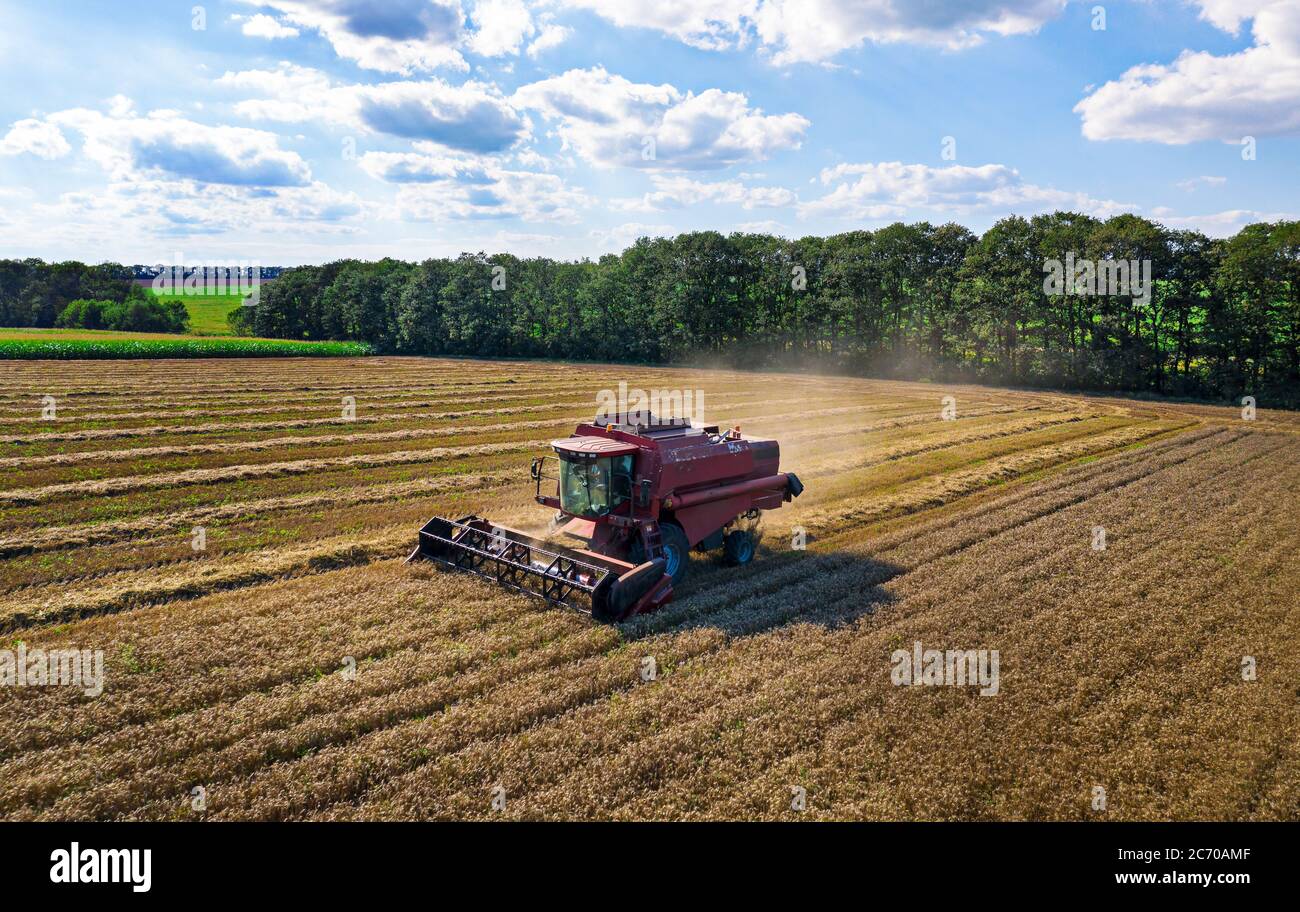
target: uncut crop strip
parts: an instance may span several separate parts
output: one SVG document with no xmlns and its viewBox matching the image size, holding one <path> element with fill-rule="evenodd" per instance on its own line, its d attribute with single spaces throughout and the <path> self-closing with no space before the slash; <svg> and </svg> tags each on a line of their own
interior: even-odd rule
<svg viewBox="0 0 1300 912">
<path fill-rule="evenodd" d="M 155 488 L 272 476 L 277 477 L 320 472 L 325 469 L 356 466 L 373 467 L 495 454 L 544 447 L 549 441 L 544 438 L 506 443 L 456 447 L 436 447 L 425 450 L 392 452 L 340 457 L 332 459 L 307 459 L 248 465 L 242 464 L 209 469 L 198 469 L 162 475 L 135 475 L 109 479 L 57 484 L 36 488 L 0 490 L 0 503 L 27 504 L 66 497 L 90 497 Z"/>
<path fill-rule="evenodd" d="M 314 595 L 297 580 L 275 582 L 261 593 L 265 598 L 250 605 L 206 601 L 175 609 L 146 609 L 134 614 L 121 642 L 139 650 L 136 662 L 158 666 L 150 674 L 122 674 L 116 691 L 121 699 L 76 706 L 85 728 L 77 732 L 53 722 L 66 697 L 46 692 L 29 695 L 22 715 L 9 718 L 2 737 L 8 753 L 27 745 L 43 748 L 122 731 L 124 726 L 147 724 L 221 705 L 231 705 L 283 685 L 311 678 L 323 660 L 328 665 L 338 656 L 321 654 L 321 649 L 286 650 L 284 645 L 305 629 L 313 629 L 313 640 L 323 648 L 338 636 L 368 640 L 358 657 L 383 656 L 385 648 L 404 648 L 431 636 L 453 657 L 464 652 L 458 645 L 464 636 L 512 627 L 523 629 L 538 618 L 521 618 L 517 604 L 467 596 L 451 613 L 437 599 L 446 593 L 418 574 L 400 581 L 403 603 L 394 609 L 356 611 L 357 602 L 368 600 L 377 608 L 372 592 L 381 571 L 371 567 L 342 578 L 327 593 Z M 115 617 L 106 617 L 81 625 L 115 635 Z M 201 631 L 211 647 L 201 651 L 186 648 Z M 549 612 L 547 618 L 573 618 L 563 613 Z M 423 632 L 412 639 L 412 628 Z"/>
<path fill-rule="evenodd" d="M 299 756 L 304 733 L 314 730 L 307 743 L 323 744 L 322 724 L 342 714 L 368 719 L 377 711 L 386 713 L 392 722 L 403 698 L 410 707 L 421 688 L 450 695 L 449 684 L 462 685 L 461 693 L 470 693 L 471 676 L 492 680 L 482 671 L 498 661 L 495 656 L 520 653 L 537 662 L 546 643 L 559 642 L 562 633 L 583 636 L 564 615 L 552 615 L 465 629 L 440 617 L 431 629 L 428 620 L 410 617 L 399 642 L 378 638 L 385 648 L 356 656 L 366 681 L 356 688 L 336 676 L 313 681 L 315 666 L 309 660 L 298 664 L 275 692 L 249 692 L 240 700 L 130 725 L 126 730 L 110 730 L 73 750 L 53 749 L 25 757 L 14 773 L 31 773 L 29 778 L 14 777 L 23 784 L 12 792 L 0 792 L 0 807 L 11 801 L 25 805 L 54 798 L 82 776 L 99 780 L 106 771 L 117 781 L 139 775 L 136 788 L 141 797 L 163 795 L 200 769 L 213 782 L 222 757 L 232 764 L 232 773 L 251 768 L 247 758 L 259 758 L 256 749 L 271 750 L 276 743 L 287 757 Z M 79 753 L 84 747 L 96 751 L 99 773 L 88 769 Z M 321 656 L 317 661 L 333 669 L 337 656 Z M 300 682 L 294 678 L 312 681 L 310 688 L 283 687 Z M 432 659 L 420 646 L 442 647 Z M 342 728 L 332 734 L 337 740 L 348 737 Z M 146 754 L 137 749 L 142 741 L 152 746 Z M 455 650 L 444 639 L 454 634 Z"/>
<path fill-rule="evenodd" d="M 0 539 L 0 558 L 10 558 L 25 554 L 110 543 L 156 535 L 165 531 L 181 529 L 254 515 L 264 516 L 283 511 L 304 511 L 327 506 L 376 504 L 416 496 L 424 496 L 452 490 L 487 491 L 517 480 L 514 472 L 506 474 L 448 476 L 384 485 L 368 486 L 347 491 L 315 492 L 286 497 L 267 498 L 147 516 L 138 520 L 79 524 L 75 526 L 49 527 L 35 534 Z"/>
</svg>

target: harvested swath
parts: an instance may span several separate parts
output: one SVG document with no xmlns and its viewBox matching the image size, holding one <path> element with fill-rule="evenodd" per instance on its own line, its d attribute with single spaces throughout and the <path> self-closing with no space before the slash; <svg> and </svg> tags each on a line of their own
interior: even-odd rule
<svg viewBox="0 0 1300 912">
<path fill-rule="evenodd" d="M 329 416 L 276 421 L 219 422 L 190 425 L 156 425 L 85 429 L 0 436 L 0 444 L 30 444 L 86 441 L 103 439 L 182 435 L 213 435 L 248 431 L 283 430 L 343 425 L 339 407 L 331 406 Z M 540 403 L 534 401 L 524 405 L 437 412 L 386 412 L 378 414 L 360 414 L 346 422 L 347 426 L 395 422 L 438 421 L 544 412 L 570 412 L 581 409 L 580 416 L 585 419 L 591 407 L 591 399 Z M 846 409 L 852 410 L 883 411 L 905 404 L 899 403 L 875 403 Z M 131 414 L 131 418 L 157 420 L 164 407 L 160 405 L 159 411 Z M 804 397 L 784 400 L 767 400 L 762 404 L 768 407 L 782 402 L 807 404 L 808 398 Z M 171 413 L 169 417 L 213 416 L 232 412 L 195 412 L 188 416 Z M 741 401 L 726 404 L 731 408 L 744 408 L 758 403 Z M 267 414 L 268 410 L 263 408 L 237 414 Z M 406 406 L 449 403 L 400 403 Z M 841 413 L 835 411 L 817 414 L 824 415 Z"/>
<path fill-rule="evenodd" d="M 335 467 L 379 466 L 466 457 L 540 448 L 548 444 L 547 438 L 499 444 L 393 452 L 324 459 L 309 459 L 253 465 L 240 465 L 210 469 L 199 469 L 160 476 L 144 475 L 50 485 L 38 488 L 0 490 L 0 503 L 32 503 L 69 496 L 92 497 L 121 492 L 146 490 L 153 488 L 272 476 L 276 477 L 312 473 Z"/>
<path fill-rule="evenodd" d="M 335 673 L 339 657 L 330 653 L 301 661 L 289 672 L 311 680 L 311 687 L 280 687 L 272 691 L 247 693 L 237 700 L 143 721 L 124 730 L 108 729 L 100 736 L 67 749 L 28 754 L 14 768 L 13 789 L 0 791 L 0 804 L 31 806 L 46 803 L 95 780 L 111 777 L 119 789 L 128 777 L 138 777 L 133 786 L 138 798 L 167 795 L 196 770 L 202 770 L 204 781 L 211 783 L 249 769 L 247 757 L 258 757 L 255 747 L 296 757 L 305 745 L 322 746 L 321 724 L 345 713 L 354 719 L 371 718 L 379 706 L 386 722 L 394 721 L 394 706 L 404 702 L 411 712 L 420 711 L 419 691 L 442 692 L 444 702 L 467 698 L 482 686 L 473 679 L 502 680 L 502 655 L 525 654 L 531 663 L 511 665 L 515 674 L 536 665 L 546 644 L 591 636 L 568 616 L 554 613 L 541 617 L 478 628 L 449 627 L 446 619 L 433 615 L 434 623 L 410 614 L 399 638 L 366 636 L 384 644 L 380 650 L 357 651 L 358 677 L 352 682 Z M 98 774 L 86 766 L 80 754 L 85 748 L 96 751 Z M 441 645 L 449 634 L 457 638 L 431 655 L 427 647 Z M 350 737 L 341 727 L 332 736 L 337 743 Z M 309 730 L 315 732 L 308 743 L 294 739 Z M 319 676 L 321 666 L 331 669 L 330 675 Z M 355 723 L 353 734 L 368 730 Z M 148 751 L 139 750 L 141 742 L 151 745 Z M 95 800 L 82 794 L 77 801 Z M 291 676 L 285 683 L 299 683 Z"/>
<path fill-rule="evenodd" d="M 287 447 L 302 447 L 344 444 L 361 445 L 366 443 L 419 440 L 507 430 L 533 430 L 571 425 L 576 418 L 568 416 L 562 418 L 482 425 L 403 430 L 372 433 L 344 433 L 306 437 L 275 437 L 241 442 L 225 441 L 219 443 L 146 447 L 134 449 L 53 454 L 44 456 L 0 458 L 0 467 L 58 466 L 89 462 L 113 462 L 126 460 L 219 453 L 259 452 Z"/>
<path fill-rule="evenodd" d="M 452 479 L 421 480 L 390 485 L 369 486 L 358 494 L 309 494 L 245 502 L 204 509 L 170 511 L 164 516 L 146 516 L 134 521 L 87 523 L 74 526 L 55 526 L 11 538 L 0 538 L 0 558 L 39 551 L 116 541 L 124 537 L 154 533 L 161 530 L 239 516 L 295 508 L 307 509 L 331 502 L 371 503 L 398 497 L 462 487 L 492 487 L 508 480 L 500 474 L 489 476 L 468 476 Z M 933 423 L 932 416 L 916 416 L 870 422 L 857 427 L 794 433 L 785 438 L 797 445 L 805 440 L 824 441 L 831 438 L 903 427 L 921 422 Z M 1079 420 L 1075 414 L 1027 419 L 992 429 L 947 436 L 947 446 Z M 244 448 L 257 451 L 264 445 L 282 445 L 297 441 L 281 439 L 242 445 L 216 444 L 204 449 L 215 451 Z M 400 436 L 381 439 L 406 439 L 419 434 L 438 436 L 466 432 L 468 428 L 439 428 L 424 432 L 399 432 Z M 1007 414 L 1011 409 L 1000 408 L 963 414 L 963 422 L 978 417 Z M 491 425 L 482 429 L 534 429 L 542 423 L 521 422 L 508 425 Z M 338 435 L 308 440 L 368 440 L 378 436 L 360 433 L 345 437 Z M 112 455 L 123 459 L 127 454 L 163 455 L 163 448 L 146 448 Z M 882 457 L 891 459 L 922 451 L 915 448 L 890 450 Z M 90 457 L 91 453 L 72 453 L 49 458 Z M 823 474 L 827 467 L 817 462 L 816 473 Z"/>
<path fill-rule="evenodd" d="M 11 594 L 0 618 L 0 633 L 35 624 L 52 624 L 172 599 L 192 598 L 215 591 L 243 587 L 300 573 L 363 564 L 380 557 L 396 557 L 408 550 L 412 535 L 394 529 L 390 534 L 359 540 L 351 537 L 280 549 L 270 555 L 259 555 L 214 566 L 210 564 L 182 564 L 180 571 L 157 571 L 144 575 L 125 573 L 91 580 L 80 586 L 65 586 L 57 593 L 39 591 L 31 595 Z"/>
<path fill-rule="evenodd" d="M 1168 426 L 1137 425 L 1109 433 L 1059 444 L 1053 444 L 992 460 L 976 468 L 955 471 L 937 479 L 920 482 L 892 497 L 875 502 L 864 508 L 857 506 L 835 507 L 801 517 L 810 531 L 835 531 L 880 520 L 885 517 L 939 505 L 992 484 L 1082 457 L 1108 452 L 1175 429 Z"/>
<path fill-rule="evenodd" d="M 143 536 L 153 536 L 168 530 L 182 529 L 250 515 L 264 515 L 285 510 L 306 510 L 343 503 L 352 504 L 383 503 L 392 500 L 458 490 L 486 491 L 516 480 L 513 472 L 509 475 L 499 473 L 442 477 L 385 485 L 369 486 L 354 490 L 317 493 L 233 503 L 145 517 L 137 520 L 80 524 L 75 526 L 49 527 L 37 533 L 11 538 L 0 538 L 0 559 L 24 554 L 110 543 Z"/>
<path fill-rule="evenodd" d="M 182 598 L 191 592 L 204 590 L 190 590 L 191 580 L 195 573 L 207 573 L 207 568 L 181 569 L 164 568 L 162 564 L 147 564 L 160 571 L 164 569 L 168 570 L 167 578 L 183 578 L 183 585 L 171 585 L 160 590 L 155 586 L 143 593 L 136 590 L 131 591 L 130 599 L 134 602 L 144 602 L 161 598 L 165 595 L 171 595 L 175 598 Z M 100 578 L 96 575 L 96 584 L 89 604 L 83 595 L 75 596 L 75 603 L 87 606 L 77 610 L 82 614 L 92 613 L 120 607 L 120 600 L 107 600 L 107 592 L 115 590 L 111 580 Z M 22 599 L 22 603 L 36 603 L 48 601 L 59 605 L 61 612 L 73 613 L 73 604 L 68 597 L 78 590 L 74 587 L 71 591 L 48 595 L 42 590 Z M 367 560 L 375 552 L 364 551 L 354 558 L 359 561 Z M 296 573 L 304 569 L 299 560 L 292 560 L 290 564 Z M 164 547 L 165 552 L 175 553 L 175 542 L 167 542 Z M 239 576 L 234 578 L 255 581 L 261 576 Z M 809 464 L 815 475 L 819 465 L 814 459 Z M 423 521 L 421 517 L 412 519 L 412 524 Z M 494 515 L 500 517 L 500 513 L 494 508 Z M 222 585 L 235 585 L 235 583 L 222 582 Z M 20 538 L 13 540 L 17 543 L 22 542 Z M 452 486 L 448 485 L 446 490 L 451 490 Z M 819 498 L 813 498 L 814 503 Z M 168 561 L 175 561 L 174 557 Z"/>
<path fill-rule="evenodd" d="M 417 432 L 399 432 L 388 438 L 365 440 L 341 436 L 333 439 L 334 454 L 323 452 L 317 458 L 281 461 L 275 457 L 289 454 L 277 450 L 298 450 L 294 437 L 269 450 L 249 444 L 248 451 L 270 456 L 269 462 L 239 461 L 239 446 L 210 448 L 213 455 L 205 464 L 158 462 L 153 474 L 104 477 L 105 471 L 96 467 L 94 478 L 83 481 L 62 481 L 68 474 L 50 476 L 58 466 L 18 476 L 26 486 L 0 491 L 0 503 L 32 504 L 79 495 L 101 496 L 149 490 L 153 488 L 208 483 L 219 480 L 276 477 L 338 469 L 383 467 L 512 452 L 522 449 L 535 450 L 547 445 L 550 438 L 518 439 L 514 432 L 560 425 L 548 421 L 533 425 L 525 421 L 499 425 L 498 429 L 466 428 L 452 437 L 499 439 L 471 446 L 430 448 L 423 450 L 383 450 L 371 453 L 356 453 L 367 443 L 379 446 L 423 436 Z M 812 421 L 831 414 L 841 415 L 880 407 L 867 405 L 828 409 L 776 417 Z"/>
<path fill-rule="evenodd" d="M 364 443 L 427 439 L 505 431 L 571 426 L 590 418 L 586 410 L 555 416 L 555 411 L 563 411 L 576 405 L 568 402 L 563 408 L 546 408 L 552 417 L 546 419 L 374 432 L 350 432 L 311 436 L 271 437 L 240 441 L 223 439 L 219 442 L 109 450 L 88 449 L 77 452 L 26 456 L 0 457 L 0 467 L 20 468 L 40 466 L 60 466 L 87 463 L 220 453 L 257 452 L 284 447 L 321 446 L 344 443 L 360 445 Z M 874 404 L 767 416 L 764 421 L 795 419 L 809 420 L 865 410 L 880 411 L 891 406 Z M 465 417 L 456 413 L 442 413 L 434 417 L 442 419 Z M 158 433 L 175 434 L 176 428 L 161 426 Z M 343 423 L 336 416 L 327 422 L 336 426 Z M 266 423 L 248 429 L 266 429 Z M 523 411 L 543 411 L 538 406 Z M 219 426 L 209 426 L 208 431 L 218 430 Z M 734 409 L 739 412 L 747 406 Z"/>
</svg>

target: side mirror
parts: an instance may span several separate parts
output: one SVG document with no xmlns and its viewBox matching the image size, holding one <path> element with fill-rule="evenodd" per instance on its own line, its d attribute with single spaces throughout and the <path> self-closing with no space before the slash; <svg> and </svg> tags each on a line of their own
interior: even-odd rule
<svg viewBox="0 0 1300 912">
<path fill-rule="evenodd" d="M 530 477 L 535 481 L 539 481 L 541 473 L 541 460 L 535 456 L 531 461 L 530 470 Z"/>
<path fill-rule="evenodd" d="M 651 501 L 651 497 L 652 483 L 651 479 L 645 478 L 641 478 L 639 484 L 639 505 L 644 506 L 648 506 Z"/>
</svg>

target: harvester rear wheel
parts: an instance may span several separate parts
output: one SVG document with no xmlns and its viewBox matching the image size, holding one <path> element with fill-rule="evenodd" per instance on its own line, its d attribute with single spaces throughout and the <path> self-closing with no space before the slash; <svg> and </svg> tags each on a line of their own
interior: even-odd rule
<svg viewBox="0 0 1300 912">
<path fill-rule="evenodd" d="M 727 534 L 724 540 L 724 561 L 730 566 L 740 566 L 746 564 L 752 560 L 756 547 L 756 540 L 752 532 L 738 529 Z"/>
</svg>

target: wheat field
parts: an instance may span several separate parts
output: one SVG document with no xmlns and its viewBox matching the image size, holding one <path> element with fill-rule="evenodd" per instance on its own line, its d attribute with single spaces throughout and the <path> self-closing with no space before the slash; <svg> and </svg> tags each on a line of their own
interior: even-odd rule
<svg viewBox="0 0 1300 912">
<path fill-rule="evenodd" d="M 376 358 L 0 363 L 0 617 L 6 648 L 103 650 L 106 680 L 98 697 L 67 686 L 0 688 L 0 817 L 7 819 L 666 819 L 1300 819 L 1300 418 L 1291 413 L 1101 397 L 828 377 L 524 362 Z M 703 390 L 707 419 L 781 441 L 783 465 L 806 484 L 802 498 L 765 516 L 759 556 L 743 569 L 700 555 L 675 601 L 659 613 L 610 627 L 467 577 L 402 563 L 425 519 L 475 512 L 517 527 L 541 530 L 549 516 L 532 502 L 527 460 L 592 414 L 598 391 L 628 386 Z M 927 648 L 997 650 L 999 690 L 895 685 L 890 656 L 919 642 Z"/>
</svg>

